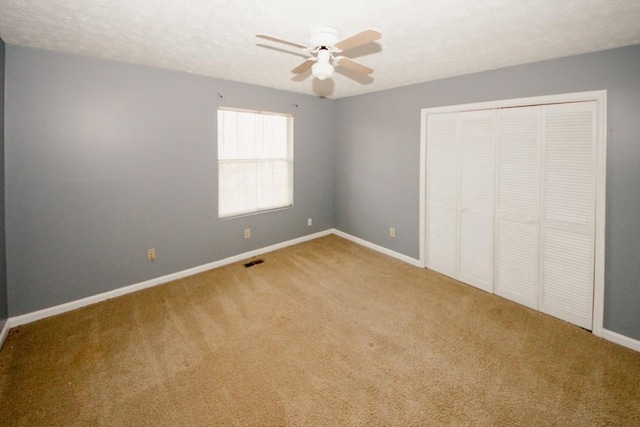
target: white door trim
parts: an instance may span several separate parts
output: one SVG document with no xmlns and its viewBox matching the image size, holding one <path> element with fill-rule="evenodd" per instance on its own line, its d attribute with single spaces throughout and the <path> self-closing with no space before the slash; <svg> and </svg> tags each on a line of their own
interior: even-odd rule
<svg viewBox="0 0 640 427">
<path fill-rule="evenodd" d="M 603 337 L 605 270 L 606 165 L 607 143 L 607 90 L 593 91 L 523 98 L 427 108 L 421 110 L 420 170 L 419 199 L 419 227 L 420 231 L 419 242 L 420 265 L 426 268 L 426 141 L 427 116 L 431 114 L 527 106 L 588 101 L 596 101 L 597 105 L 596 121 L 597 129 L 596 156 L 596 202 L 595 235 L 594 286 L 593 327 L 592 331 L 595 336 Z"/>
</svg>

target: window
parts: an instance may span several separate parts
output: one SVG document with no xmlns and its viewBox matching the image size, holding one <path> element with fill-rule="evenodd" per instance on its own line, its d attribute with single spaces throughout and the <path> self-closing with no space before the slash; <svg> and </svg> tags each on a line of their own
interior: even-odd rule
<svg viewBox="0 0 640 427">
<path fill-rule="evenodd" d="M 277 209 L 291 207 L 293 202 L 293 115 L 223 108 L 219 108 L 217 116 L 218 120 L 218 158 L 219 198 L 218 215 L 221 219 Z"/>
</svg>

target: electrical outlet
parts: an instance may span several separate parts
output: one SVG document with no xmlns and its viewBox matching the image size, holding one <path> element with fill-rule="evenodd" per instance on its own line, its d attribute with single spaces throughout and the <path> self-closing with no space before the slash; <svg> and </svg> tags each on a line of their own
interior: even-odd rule
<svg viewBox="0 0 640 427">
<path fill-rule="evenodd" d="M 391 227 L 389 230 L 389 233 L 390 237 L 395 238 L 396 236 L 396 232 L 395 228 Z"/>
<path fill-rule="evenodd" d="M 152 249 L 148 249 L 147 254 L 147 259 L 150 260 L 155 260 L 156 256 L 156 252 L 154 248 L 150 248 Z"/>
<path fill-rule="evenodd" d="M 244 237 L 245 239 L 249 239 L 251 236 L 251 230 L 252 229 L 248 228 L 244 230 Z"/>
<path fill-rule="evenodd" d="M 307 223 L 308 226 L 312 226 L 312 218 L 308 218 Z"/>
</svg>

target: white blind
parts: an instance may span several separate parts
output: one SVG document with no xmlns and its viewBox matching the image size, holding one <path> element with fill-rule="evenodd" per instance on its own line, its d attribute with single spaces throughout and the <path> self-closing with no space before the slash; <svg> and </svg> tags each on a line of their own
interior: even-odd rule
<svg viewBox="0 0 640 427">
<path fill-rule="evenodd" d="M 292 115 L 228 109 L 218 109 L 218 138 L 219 218 L 225 218 L 292 206 L 293 198 L 293 121 Z"/>
</svg>

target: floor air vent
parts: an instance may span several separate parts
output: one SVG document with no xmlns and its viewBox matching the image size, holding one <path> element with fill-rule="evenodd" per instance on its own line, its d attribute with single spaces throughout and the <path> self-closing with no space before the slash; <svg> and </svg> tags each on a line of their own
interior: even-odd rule
<svg viewBox="0 0 640 427">
<path fill-rule="evenodd" d="M 244 264 L 244 267 L 248 268 L 258 264 L 260 264 L 264 262 L 262 259 L 258 259 Z"/>
</svg>

